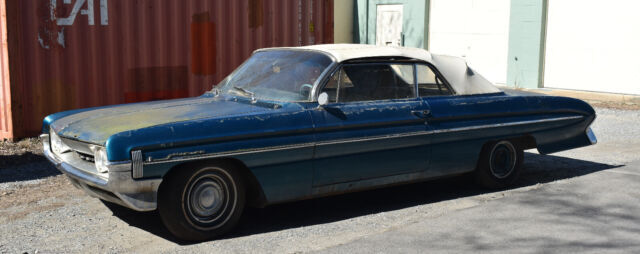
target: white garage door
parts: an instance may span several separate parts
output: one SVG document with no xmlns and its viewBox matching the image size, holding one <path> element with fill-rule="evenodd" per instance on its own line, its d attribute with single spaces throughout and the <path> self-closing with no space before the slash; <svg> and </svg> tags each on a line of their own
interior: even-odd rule
<svg viewBox="0 0 640 254">
<path fill-rule="evenodd" d="M 593 0 L 549 0 L 546 53 L 544 79 L 544 87 L 550 87 L 580 90 L 634 94 L 640 94 L 640 1 L 620 0 L 599 1 Z"/>
<path fill-rule="evenodd" d="M 429 51 L 436 53 L 459 56 L 466 58 L 470 66 L 494 83 L 506 84 L 507 70 L 510 0 L 431 0 L 429 30 Z"/>
</svg>

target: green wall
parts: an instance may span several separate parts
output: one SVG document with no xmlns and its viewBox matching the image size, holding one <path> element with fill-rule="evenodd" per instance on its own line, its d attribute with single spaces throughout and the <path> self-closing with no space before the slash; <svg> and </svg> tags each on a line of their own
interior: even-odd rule
<svg viewBox="0 0 640 254">
<path fill-rule="evenodd" d="M 538 88 L 543 87 L 543 79 L 547 6 L 549 0 L 511 0 L 509 27 L 507 85 L 522 88 Z M 382 4 L 403 4 L 403 31 L 405 35 L 405 46 L 428 49 L 429 0 L 357 0 L 354 9 L 354 43 L 375 44 L 376 28 L 376 6 Z"/>
<path fill-rule="evenodd" d="M 507 85 L 522 88 L 538 88 L 543 87 L 544 52 L 546 25 L 547 0 L 511 0 L 511 6 L 509 36 L 508 66 L 507 75 Z"/>
<path fill-rule="evenodd" d="M 404 45 L 410 47 L 427 48 L 428 44 L 428 14 L 429 0 L 357 0 L 354 10 L 354 42 L 364 44 L 375 44 L 376 38 L 376 15 L 377 5 L 386 4 L 403 4 L 403 23 Z"/>
</svg>

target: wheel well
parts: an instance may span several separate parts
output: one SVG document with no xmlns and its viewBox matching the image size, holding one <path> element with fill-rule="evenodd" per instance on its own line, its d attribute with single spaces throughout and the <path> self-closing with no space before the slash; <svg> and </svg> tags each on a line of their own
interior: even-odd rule
<svg viewBox="0 0 640 254">
<path fill-rule="evenodd" d="M 537 143 L 534 137 L 530 135 L 526 135 L 522 136 L 508 137 L 494 139 L 486 141 L 482 146 L 482 150 L 487 149 L 489 148 L 487 146 L 494 142 L 497 142 L 501 140 L 508 140 L 512 142 L 517 148 L 524 150 L 530 149 L 537 148 Z"/>
<path fill-rule="evenodd" d="M 264 207 L 266 204 L 266 199 L 263 192 L 261 186 L 257 180 L 254 175 L 246 165 L 241 161 L 237 159 L 233 158 L 218 158 L 214 159 L 193 161 L 183 163 L 173 166 L 168 172 L 164 174 L 162 182 L 158 189 L 162 189 L 166 179 L 170 177 L 174 174 L 180 170 L 180 168 L 188 167 L 193 164 L 198 163 L 227 163 L 232 164 L 234 169 L 239 171 L 243 178 L 245 184 L 247 205 L 258 207 Z"/>
<path fill-rule="evenodd" d="M 513 142 L 515 146 L 524 150 L 530 149 L 537 148 L 537 143 L 534 137 L 530 135 L 527 135 L 518 137 L 508 139 Z"/>
<path fill-rule="evenodd" d="M 489 140 L 484 143 L 481 148 L 477 164 L 479 163 L 483 154 L 483 152 L 490 148 L 489 145 L 495 142 L 497 142 L 501 140 L 508 140 L 512 142 L 516 147 L 517 148 L 524 150 L 530 149 L 537 148 L 537 143 L 534 137 L 530 135 L 524 135 L 522 136 L 508 137 Z"/>
</svg>

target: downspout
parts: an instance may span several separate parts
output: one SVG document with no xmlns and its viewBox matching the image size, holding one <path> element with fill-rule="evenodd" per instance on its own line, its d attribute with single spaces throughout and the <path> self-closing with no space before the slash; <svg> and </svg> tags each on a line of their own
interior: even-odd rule
<svg viewBox="0 0 640 254">
<path fill-rule="evenodd" d="M 369 4 L 370 0 L 368 0 L 366 1 L 366 5 L 365 26 L 365 32 L 366 44 L 369 44 L 369 31 L 368 27 L 369 21 Z"/>
<path fill-rule="evenodd" d="M 544 74 L 545 70 L 546 52 L 547 24 L 548 26 L 548 0 L 543 0 L 541 24 L 540 49 L 540 53 L 539 58 L 540 61 L 539 66 L 538 88 L 544 88 Z"/>
</svg>

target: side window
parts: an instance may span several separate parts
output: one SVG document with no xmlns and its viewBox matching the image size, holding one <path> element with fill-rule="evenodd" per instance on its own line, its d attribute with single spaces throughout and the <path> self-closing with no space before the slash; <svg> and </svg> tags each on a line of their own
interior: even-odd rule
<svg viewBox="0 0 640 254">
<path fill-rule="evenodd" d="M 330 102 L 346 102 L 365 101 L 395 99 L 416 98 L 416 93 L 414 85 L 413 64 L 354 64 L 344 66 L 332 76 L 327 84 L 322 91 L 328 93 Z"/>
<path fill-rule="evenodd" d="M 326 92 L 328 95 L 328 100 L 331 104 L 337 102 L 337 98 L 338 90 L 342 69 L 340 69 L 333 74 L 323 89 L 322 92 Z"/>
<path fill-rule="evenodd" d="M 449 89 L 444 83 L 439 76 L 435 74 L 431 68 L 427 65 L 423 64 L 418 64 L 416 65 L 418 84 L 418 92 L 420 97 L 433 96 L 451 95 L 453 93 Z"/>
</svg>

